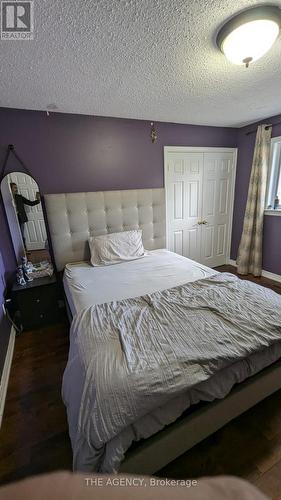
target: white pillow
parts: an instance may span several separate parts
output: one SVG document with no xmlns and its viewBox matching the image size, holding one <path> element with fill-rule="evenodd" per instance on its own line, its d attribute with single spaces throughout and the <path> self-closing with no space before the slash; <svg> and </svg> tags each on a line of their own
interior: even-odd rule
<svg viewBox="0 0 281 500">
<path fill-rule="evenodd" d="M 108 234 L 90 238 L 89 243 L 91 255 L 91 264 L 94 266 L 100 266 L 116 264 L 125 261 L 135 260 L 145 256 L 145 252 L 142 241 L 142 230 L 132 230 L 117 233 Z"/>
</svg>

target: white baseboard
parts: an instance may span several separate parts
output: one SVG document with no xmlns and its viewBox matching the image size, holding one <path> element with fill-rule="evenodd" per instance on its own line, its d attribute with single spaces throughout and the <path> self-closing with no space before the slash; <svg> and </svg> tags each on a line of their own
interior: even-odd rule
<svg viewBox="0 0 281 500">
<path fill-rule="evenodd" d="M 272 280 L 274 281 L 281 282 L 281 275 L 269 272 L 270 271 L 262 270 L 262 276 Z M 231 259 L 229 261 L 229 265 L 231 265 L 235 267 L 237 267 L 236 261 L 235 261 Z"/>
<path fill-rule="evenodd" d="M 1 427 L 3 415 L 7 391 L 10 372 L 13 356 L 15 340 L 15 330 L 12 326 L 11 330 L 9 342 L 5 361 L 2 375 L 0 383 L 0 429 Z"/>
</svg>

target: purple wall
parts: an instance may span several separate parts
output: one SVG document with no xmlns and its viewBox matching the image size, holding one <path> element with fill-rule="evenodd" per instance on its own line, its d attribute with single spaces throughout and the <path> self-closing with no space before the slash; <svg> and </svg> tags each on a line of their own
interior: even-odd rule
<svg viewBox="0 0 281 500">
<path fill-rule="evenodd" d="M 159 140 L 153 145 L 150 139 L 150 123 L 146 121 L 118 119 L 65 114 L 51 114 L 48 118 L 46 113 L 40 112 L 4 109 L 0 110 L 0 165 L 3 160 L 8 143 L 13 143 L 38 183 L 42 193 L 51 193 L 101 190 L 162 187 L 164 183 L 163 166 L 163 145 L 188 146 L 239 147 L 232 245 L 232 258 L 235 258 L 241 234 L 255 138 L 255 134 L 246 137 L 245 132 L 256 126 L 240 129 L 161 123 L 156 124 Z M 265 224 L 264 269 L 281 274 L 280 250 L 281 246 L 281 218 L 266 216 Z M 9 280 L 15 270 L 16 262 L 2 205 L 0 204 L 0 252 L 4 261 L 0 260 L 0 275 Z M 0 309 L 0 333 L 6 331 L 6 323 Z M 19 170 L 19 165 L 12 159 L 9 163 L 9 171 Z M 281 135 L 281 126 L 273 128 L 273 136 Z M 0 281 L 0 304 L 4 293 L 4 282 Z M 1 370 L 1 352 L 4 353 L 0 338 L 0 372 Z M 281 119 L 280 115 L 272 119 L 273 123 Z"/>
<path fill-rule="evenodd" d="M 5 289 L 6 284 L 5 281 L 5 269 L 3 260 L 1 252 L 0 253 L 0 297 L 3 297 Z M 0 307 L 0 324 L 2 323 L 4 315 L 3 312 L 2 307 Z"/>
<path fill-rule="evenodd" d="M 76 191 L 163 187 L 164 182 L 163 167 L 163 145 L 221 146 L 236 147 L 237 130 L 230 128 L 208 127 L 163 123 L 157 124 L 158 140 L 156 144 L 151 144 L 150 133 L 150 123 L 145 121 L 107 118 L 65 114 L 51 114 L 48 118 L 46 113 L 40 112 L 0 109 L 1 154 L 3 158 L 3 147 L 10 143 L 14 143 L 19 153 L 31 170 L 43 193 L 67 192 Z M 14 162 L 10 162 L 11 170 L 16 166 Z"/>
<path fill-rule="evenodd" d="M 38 183 L 42 194 L 51 193 L 140 188 L 155 188 L 164 186 L 163 163 L 163 145 L 212 146 L 236 147 L 237 137 L 237 130 L 229 128 L 205 127 L 164 123 L 157 124 L 158 140 L 155 145 L 150 142 L 150 122 L 64 114 L 52 114 L 48 117 L 42 112 L 0 109 L 0 166 L 8 144 L 14 144 L 19 155 L 24 161 Z M 0 202 L 0 251 L 3 257 L 2 273 L 10 280 L 16 266 L 15 257 L 2 206 Z M 3 363 L 7 341 L 5 319 L 0 316 L 0 373 Z M 18 163 L 12 158 L 8 165 L 8 171 L 20 170 Z M 2 303 L 4 285 L 0 287 L 0 303 Z"/>
<path fill-rule="evenodd" d="M 7 229 L 5 216 L 1 200 L 0 203 L 0 379 L 4 365 L 11 327 L 10 326 L 2 311 L 2 305 L 7 281 L 9 277 L 11 277 L 14 272 L 15 266 L 15 258 L 8 229 Z"/>
<path fill-rule="evenodd" d="M 255 124 L 240 129 L 161 123 L 157 123 L 158 140 L 156 144 L 152 144 L 149 136 L 150 130 L 150 123 L 146 121 L 120 119 L 64 114 L 51 114 L 48 118 L 46 113 L 40 112 L 7 109 L 1 108 L 0 113 L 0 162 L 2 162 L 7 144 L 13 143 L 33 174 L 43 193 L 158 187 L 163 187 L 163 145 L 239 147 L 238 158 L 231 256 L 235 260 L 241 234 L 255 139 L 255 134 L 246 135 L 247 130 L 255 129 Z M 264 269 L 281 274 L 281 260 L 278 255 L 281 244 L 281 217 L 265 216 Z M 15 267 L 14 255 L 2 208 L 0 205 L 0 249 L 2 253 L 6 275 L 10 276 Z M 273 127 L 273 136 L 281 135 L 281 125 Z M 12 159 L 9 163 L 9 171 L 20 169 Z M 281 120 L 280 115 L 264 121 L 276 122 Z"/>
<path fill-rule="evenodd" d="M 0 194 L 0 253 L 2 253 L 3 269 L 3 275 L 6 283 L 8 281 L 15 269 L 16 261 L 11 239 L 10 234 L 6 220 L 6 216 L 4 207 L 2 202 L 2 198 Z M 0 293 L 0 305 L 1 303 L 1 299 L 2 295 Z"/>
<path fill-rule="evenodd" d="M 9 341 L 9 337 L 11 328 L 3 313 L 1 304 L 0 311 L 0 379 L 1 377 L 4 365 L 6 354 L 7 349 Z M 1 251 L 0 254 L 0 297 L 2 298 L 4 295 L 6 283 L 5 280 L 5 266 L 3 261 Z M 2 300 L 1 303 L 2 305 Z"/>
<path fill-rule="evenodd" d="M 210 127 L 164 123 L 157 123 L 158 140 L 156 144 L 151 144 L 150 133 L 150 122 L 143 121 L 64 114 L 51 114 L 48 118 L 46 113 L 1 108 L 0 113 L 0 165 L 3 160 L 7 145 L 11 143 L 15 145 L 18 152 L 27 165 L 39 185 L 42 194 L 49 193 L 138 188 L 155 188 L 164 186 L 163 163 L 163 145 L 236 147 L 237 139 L 237 130 L 232 128 Z M 14 255 L 1 212 L 1 235 L 0 249 L 3 255 L 6 272 L 11 271 L 15 266 Z M 12 159 L 8 165 L 10 171 L 19 169 L 19 165 Z M 4 241 L 1 236 L 5 232 Z"/>
<path fill-rule="evenodd" d="M 281 115 L 273 117 L 264 119 L 254 124 L 242 128 L 238 130 L 238 157 L 234 209 L 231 255 L 231 259 L 236 259 L 242 231 L 244 215 L 245 210 L 251 169 L 255 142 L 255 133 L 248 135 L 246 133 L 255 129 L 259 123 L 273 123 L 272 137 L 281 136 L 281 124 L 274 126 L 274 123 L 281 121 Z M 264 222 L 264 234 L 263 257 L 263 269 L 281 275 L 281 217 L 266 215 Z"/>
</svg>

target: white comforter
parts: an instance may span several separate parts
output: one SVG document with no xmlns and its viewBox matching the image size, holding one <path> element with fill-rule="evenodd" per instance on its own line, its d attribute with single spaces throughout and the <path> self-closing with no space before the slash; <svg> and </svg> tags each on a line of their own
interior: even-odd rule
<svg viewBox="0 0 281 500">
<path fill-rule="evenodd" d="M 64 399 L 67 406 L 70 432 L 74 454 L 74 468 L 80 470 L 97 470 L 105 472 L 117 470 L 125 452 L 132 440 L 147 437 L 175 419 L 189 405 L 202 399 L 209 400 L 226 395 L 235 382 L 242 380 L 280 357 L 281 317 L 281 298 L 272 292 L 247 282 L 242 282 L 229 275 L 220 275 L 195 283 L 134 299 L 129 299 L 84 309 L 74 320 L 72 327 L 69 361 L 65 372 L 63 387 Z M 271 346 L 262 357 L 260 351 Z M 168 411 L 171 400 L 173 411 Z M 143 419 L 148 425 L 143 427 Z"/>
</svg>

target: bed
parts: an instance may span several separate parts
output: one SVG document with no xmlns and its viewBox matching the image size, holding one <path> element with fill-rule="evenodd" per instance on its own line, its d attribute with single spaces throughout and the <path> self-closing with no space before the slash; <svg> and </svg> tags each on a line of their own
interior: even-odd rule
<svg viewBox="0 0 281 500">
<path fill-rule="evenodd" d="M 214 291 L 220 295 L 221 305 L 240 286 L 234 277 L 221 275 L 213 270 L 165 250 L 165 203 L 163 190 L 139 190 L 133 191 L 47 195 L 45 200 L 55 261 L 59 271 L 65 268 L 63 282 L 72 321 L 69 362 L 64 376 L 63 397 L 67 407 L 70 434 L 74 455 L 74 469 L 83 471 L 153 473 L 236 416 L 281 387 L 281 332 L 280 315 L 276 312 L 281 305 L 280 296 L 249 283 L 239 289 L 241 304 L 246 296 L 250 305 L 252 295 L 256 294 L 256 301 L 265 302 L 273 314 L 261 317 L 260 336 L 251 331 L 242 339 L 243 351 L 226 364 L 223 360 L 224 343 L 218 335 L 217 351 L 223 350 L 219 357 L 213 354 L 204 368 L 189 360 L 188 378 L 190 387 L 178 389 L 182 379 L 182 371 L 176 377 L 174 369 L 169 380 L 167 363 L 164 371 L 156 370 L 151 374 L 144 369 L 134 370 L 119 380 L 128 385 L 125 400 L 116 382 L 122 370 L 116 362 L 120 353 L 135 363 L 135 354 L 139 347 L 132 339 L 130 324 L 126 332 L 118 331 L 120 338 L 117 344 L 115 338 L 110 357 L 97 340 L 100 334 L 97 323 L 105 326 L 111 319 L 111 332 L 117 316 L 130 310 L 137 314 L 156 301 L 172 320 L 176 340 L 174 350 L 180 344 L 182 325 L 173 310 L 193 301 L 196 307 L 208 315 Z M 94 268 L 88 263 L 87 242 L 89 236 L 130 229 L 141 228 L 148 254 L 142 259 L 103 268 Z M 151 353 L 157 353 L 161 357 L 163 349 L 152 343 L 151 350 L 145 346 L 145 356 L 141 361 L 151 367 L 154 362 Z M 232 323 L 243 317 L 243 310 L 235 317 L 235 302 L 231 299 Z M 263 320 L 270 325 L 270 339 L 263 329 Z M 140 338 L 144 339 L 148 324 L 140 327 Z M 197 330 L 201 336 L 199 319 L 196 312 Z M 221 317 L 213 328 L 220 329 Z M 201 316 L 207 325 L 210 317 Z M 208 308 L 201 304 L 202 300 L 208 301 Z M 167 340 L 167 332 L 158 338 Z M 184 298 L 179 306 L 179 296 Z M 275 315 L 273 326 L 270 318 Z M 95 386 L 95 397 L 91 394 Z M 126 405 L 131 404 L 129 413 Z M 132 325 L 137 324 L 134 317 Z M 114 427 L 116 432 L 110 433 Z"/>
</svg>

